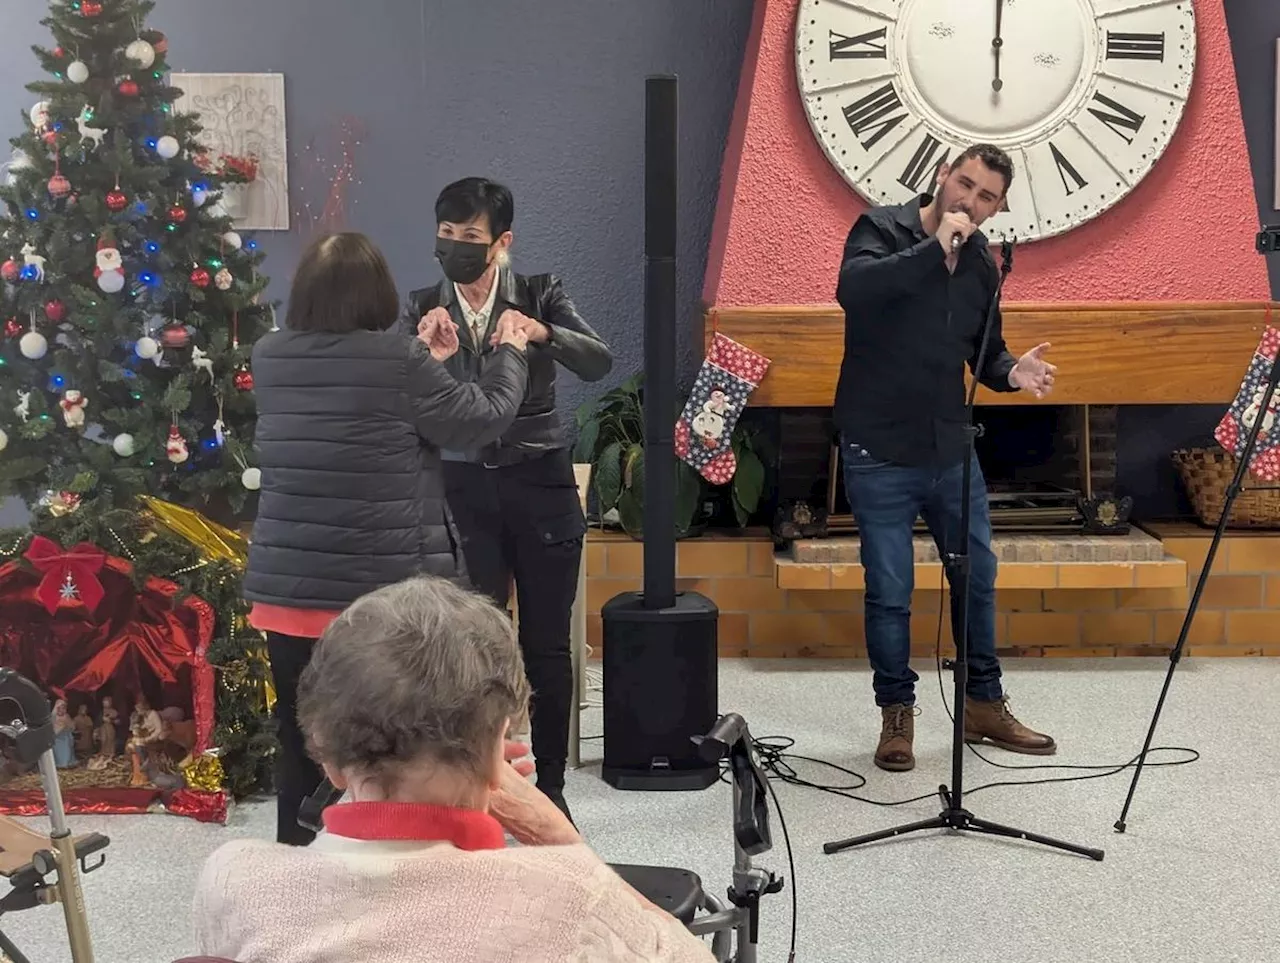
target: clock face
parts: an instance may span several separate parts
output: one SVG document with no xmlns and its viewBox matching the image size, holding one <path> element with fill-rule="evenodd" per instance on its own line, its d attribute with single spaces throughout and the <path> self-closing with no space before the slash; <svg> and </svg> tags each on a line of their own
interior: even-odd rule
<svg viewBox="0 0 1280 963">
<path fill-rule="evenodd" d="M 982 225 L 988 237 L 1033 240 L 1059 234 L 1096 217 L 1127 195 L 1154 166 L 1174 135 L 1190 92 L 1195 62 L 1195 28 L 1192 0 L 801 0 L 795 37 L 799 89 L 811 126 L 831 161 L 853 188 L 873 204 L 902 203 L 921 193 L 933 193 L 936 169 L 972 143 L 990 143 L 1007 150 L 1016 167 L 1005 210 Z"/>
</svg>

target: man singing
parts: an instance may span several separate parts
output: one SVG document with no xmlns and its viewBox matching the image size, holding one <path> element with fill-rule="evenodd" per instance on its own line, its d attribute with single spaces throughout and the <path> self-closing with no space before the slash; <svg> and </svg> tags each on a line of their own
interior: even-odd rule
<svg viewBox="0 0 1280 963">
<path fill-rule="evenodd" d="M 975 369 L 986 316 L 999 276 L 980 225 L 1000 210 L 1013 177 L 1013 163 L 1001 149 L 976 144 L 938 170 L 936 196 L 924 195 L 903 205 L 874 208 L 858 218 L 846 241 L 836 296 L 845 313 L 845 350 L 834 407 L 848 497 L 857 523 L 866 578 L 865 629 L 876 700 L 882 711 L 882 731 L 874 763 L 888 771 L 912 770 L 916 674 L 910 669 L 910 610 L 914 574 L 913 525 L 921 515 L 941 553 L 958 551 L 963 459 L 973 457 L 971 511 L 966 738 L 1017 752 L 1048 755 L 1057 751 L 1054 739 L 1023 726 L 1012 714 L 1003 693 L 994 637 L 996 560 L 993 554 L 986 485 L 966 434 L 964 364 Z M 1042 359 L 1048 344 L 1041 344 L 1016 360 L 1006 348 L 997 312 L 978 381 L 995 391 L 1027 391 L 1042 399 L 1052 388 L 1056 368 Z M 952 625 L 957 634 L 957 594 L 952 592 Z"/>
</svg>

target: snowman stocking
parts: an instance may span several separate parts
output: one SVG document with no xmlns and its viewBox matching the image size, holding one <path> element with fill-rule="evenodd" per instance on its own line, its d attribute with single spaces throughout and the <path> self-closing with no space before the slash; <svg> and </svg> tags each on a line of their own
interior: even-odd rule
<svg viewBox="0 0 1280 963">
<path fill-rule="evenodd" d="M 770 364 L 770 360 L 718 332 L 699 372 L 692 392 L 676 426 L 675 449 L 677 454 L 713 484 L 726 484 L 734 477 L 736 461 L 732 448 L 732 434 L 750 395 L 759 384 Z"/>
</svg>

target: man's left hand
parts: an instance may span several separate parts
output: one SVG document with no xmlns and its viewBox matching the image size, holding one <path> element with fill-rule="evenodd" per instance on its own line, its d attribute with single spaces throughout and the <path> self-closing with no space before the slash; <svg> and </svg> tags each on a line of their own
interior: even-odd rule
<svg viewBox="0 0 1280 963">
<path fill-rule="evenodd" d="M 546 325 L 527 316 L 520 312 L 513 309 L 509 309 L 504 312 L 500 321 L 509 318 L 516 327 L 524 331 L 529 341 L 533 343 L 546 343 L 550 337 L 550 330 Z M 498 337 L 496 332 L 491 338 L 491 344 L 496 346 L 498 342 Z"/>
<path fill-rule="evenodd" d="M 1051 345 L 1047 343 L 1042 343 L 1024 354 L 1010 371 L 1009 383 L 1016 388 L 1029 391 L 1038 399 L 1043 398 L 1051 393 L 1058 367 L 1043 360 L 1043 354 Z"/>
</svg>

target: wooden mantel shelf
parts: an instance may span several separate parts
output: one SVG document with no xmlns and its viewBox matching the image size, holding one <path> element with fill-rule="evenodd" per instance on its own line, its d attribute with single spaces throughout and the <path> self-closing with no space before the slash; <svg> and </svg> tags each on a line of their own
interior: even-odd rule
<svg viewBox="0 0 1280 963">
<path fill-rule="evenodd" d="M 1004 337 L 1015 354 L 1046 341 L 1053 344 L 1048 357 L 1060 368 L 1056 388 L 1048 404 L 1227 404 L 1235 397 L 1273 305 L 1259 302 L 1222 302 L 1006 303 L 1003 308 Z M 843 312 L 836 304 L 824 305 L 739 307 L 713 306 L 707 310 L 705 333 L 707 340 L 717 330 L 772 359 L 772 365 L 749 404 L 762 407 L 828 407 L 832 404 L 843 351 Z M 982 388 L 977 401 L 988 404 L 1036 403 L 1020 394 L 998 394 Z"/>
</svg>

